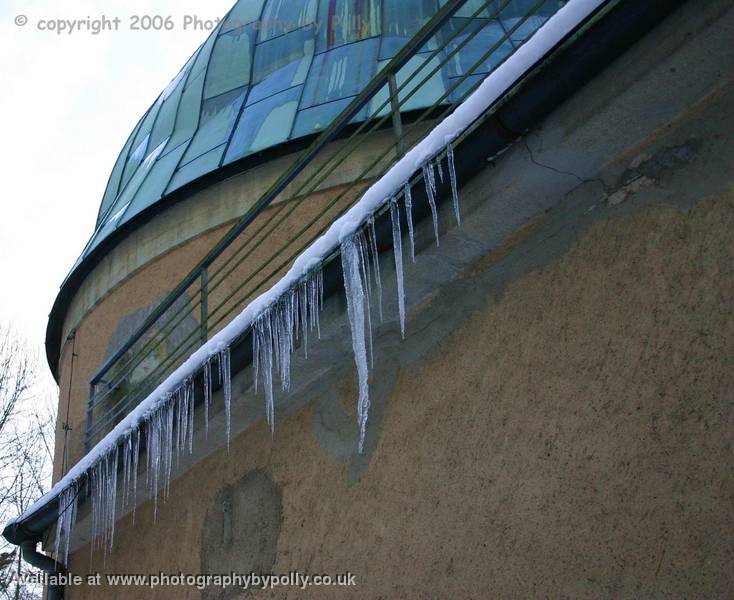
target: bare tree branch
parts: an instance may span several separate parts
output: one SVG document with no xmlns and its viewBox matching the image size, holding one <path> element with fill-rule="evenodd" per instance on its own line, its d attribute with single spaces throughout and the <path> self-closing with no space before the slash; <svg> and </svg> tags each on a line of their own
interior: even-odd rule
<svg viewBox="0 0 734 600">
<path fill-rule="evenodd" d="M 48 406 L 48 395 L 41 390 L 37 355 L 10 326 L 0 323 L 0 522 L 5 522 L 10 517 L 21 513 L 44 493 L 50 481 L 53 454 L 50 440 L 56 425 L 52 407 Z M 34 572 L 32 568 L 21 560 L 20 553 L 0 539 L 0 599 L 31 600 L 40 598 L 41 589 L 36 585 L 25 583 L 25 577 Z"/>
</svg>

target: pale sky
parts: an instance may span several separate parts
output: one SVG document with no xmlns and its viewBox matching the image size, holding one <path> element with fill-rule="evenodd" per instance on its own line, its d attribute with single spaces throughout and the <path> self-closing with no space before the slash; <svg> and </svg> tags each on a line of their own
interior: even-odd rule
<svg viewBox="0 0 734 600">
<path fill-rule="evenodd" d="M 2 179 L 0 226 L 0 321 L 10 321 L 35 345 L 42 346 L 49 311 L 60 285 L 92 233 L 99 205 L 113 164 L 138 119 L 210 32 L 194 28 L 192 16 L 202 23 L 223 16 L 235 0 L 76 0 L 69 2 L 42 0 L 1 0 L 0 5 L 0 53 L 2 141 L 0 145 L 0 172 Z M 39 30 L 55 20 L 81 21 L 81 27 L 95 27 L 91 20 L 103 17 L 119 19 L 118 31 L 103 31 L 96 35 L 78 28 L 70 34 Z M 171 17 L 172 31 L 131 31 L 133 15 Z"/>
</svg>

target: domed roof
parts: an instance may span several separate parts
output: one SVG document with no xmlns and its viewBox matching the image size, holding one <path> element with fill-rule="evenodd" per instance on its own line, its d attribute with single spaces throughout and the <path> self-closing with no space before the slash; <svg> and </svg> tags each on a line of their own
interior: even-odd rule
<svg viewBox="0 0 734 600">
<path fill-rule="evenodd" d="M 172 192 L 194 180 L 259 151 L 315 133 L 327 126 L 436 11 L 446 0 L 239 0 L 138 122 L 114 165 L 100 208 L 96 229 L 75 268 L 109 235 Z M 514 21 L 536 4 L 535 0 L 490 1 L 490 5 L 505 5 L 499 19 L 489 20 L 491 8 L 474 20 L 483 30 L 458 52 L 402 108 L 407 111 L 430 106 L 451 87 L 451 79 L 464 74 L 486 50 L 501 40 Z M 538 27 L 543 17 L 533 17 L 504 42 L 487 62 L 475 71 L 478 78 L 501 60 Z M 397 82 L 407 77 L 434 49 L 446 54 L 462 42 L 472 27 L 447 43 L 440 33 L 402 69 Z M 481 0 L 470 0 L 446 28 L 457 27 L 485 3 Z M 560 4 L 555 0 L 551 4 L 543 14 L 551 14 Z M 363 120 L 370 111 L 369 105 L 354 120 Z M 385 101 L 386 95 L 373 101 L 374 109 Z M 451 102 L 451 94 L 442 101 Z"/>
</svg>

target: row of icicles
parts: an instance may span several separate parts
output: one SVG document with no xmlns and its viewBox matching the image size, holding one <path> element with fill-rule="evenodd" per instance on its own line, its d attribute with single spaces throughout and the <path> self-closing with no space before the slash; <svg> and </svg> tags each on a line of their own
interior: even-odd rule
<svg viewBox="0 0 734 600">
<path fill-rule="evenodd" d="M 118 463 L 122 461 L 120 509 L 132 508 L 134 522 L 142 437 L 145 441 L 145 482 L 154 501 L 154 522 L 156 517 L 159 491 L 163 490 L 164 500 L 169 494 L 174 460 L 177 465 L 183 452 L 193 453 L 194 411 L 194 380 L 190 375 L 117 444 L 98 458 L 87 470 L 84 485 L 81 476 L 60 492 L 55 553 L 58 561 L 63 548 L 64 563 L 68 562 L 69 545 L 77 514 L 77 501 L 83 485 L 91 504 L 91 549 L 112 550 L 117 506 Z M 264 388 L 266 420 L 273 431 L 275 423 L 273 377 L 276 370 L 283 391 L 289 391 L 291 357 L 299 338 L 307 357 L 309 333 L 320 339 L 319 315 L 323 307 L 323 272 L 319 269 L 310 272 L 253 321 L 252 328 L 254 386 L 256 394 L 260 377 Z M 358 451 L 363 453 L 370 405 L 368 382 L 369 370 L 373 363 L 371 298 L 376 292 L 379 317 L 382 321 L 382 286 L 373 214 L 364 225 L 341 243 L 341 257 L 348 316 L 358 380 L 357 412 L 359 432 Z M 409 254 L 414 263 L 415 257 L 411 188 L 408 182 L 399 196 L 386 200 L 391 217 L 400 331 L 404 337 L 406 316 L 399 198 L 402 196 L 408 230 Z M 223 390 L 227 444 L 229 449 L 231 429 L 231 376 L 229 347 L 225 347 L 207 360 L 203 366 L 203 403 L 205 436 L 208 432 L 213 379 L 217 378 Z M 432 217 L 436 244 L 439 244 L 436 170 L 440 181 L 444 184 L 444 171 L 439 158 L 421 167 Z M 460 224 L 459 204 L 453 150 L 450 143 L 445 152 L 455 219 Z"/>
</svg>

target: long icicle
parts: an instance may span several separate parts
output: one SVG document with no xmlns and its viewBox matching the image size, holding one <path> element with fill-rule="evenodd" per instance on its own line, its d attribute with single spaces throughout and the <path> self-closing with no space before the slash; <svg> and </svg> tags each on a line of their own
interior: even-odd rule
<svg viewBox="0 0 734 600">
<path fill-rule="evenodd" d="M 428 199 L 432 215 L 435 237 L 437 247 L 440 245 L 439 238 L 438 216 L 436 202 L 436 190 L 433 165 L 429 161 L 422 169 L 425 186 Z"/>
<path fill-rule="evenodd" d="M 230 356 L 230 350 L 228 346 L 219 352 L 219 361 L 222 377 L 223 394 L 225 406 L 226 428 L 227 451 L 230 447 L 231 427 L 231 400 L 232 396 L 231 383 Z"/>
<path fill-rule="evenodd" d="M 447 145 L 447 157 L 452 195 L 452 201 L 456 220 L 458 225 L 461 226 L 461 218 L 460 211 L 458 190 L 453 148 L 452 144 Z"/>
<path fill-rule="evenodd" d="M 413 263 L 415 263 L 415 252 L 414 229 L 412 210 L 412 194 L 409 181 L 404 187 L 404 201 L 406 213 L 406 218 L 408 227 L 410 255 Z"/>
<path fill-rule="evenodd" d="M 341 245 L 341 256 L 348 314 L 351 330 L 352 343 L 358 377 L 359 394 L 357 408 L 359 427 L 359 453 L 363 452 L 370 404 L 368 384 L 368 370 L 365 323 L 365 292 L 362 285 L 359 242 L 357 233 L 344 240 Z"/>
<path fill-rule="evenodd" d="M 401 336 L 404 340 L 405 334 L 405 298 L 404 281 L 401 232 L 399 207 L 396 200 L 392 199 L 390 202 L 390 212 L 392 224 L 393 248 L 395 264 L 396 274 L 398 309 L 399 313 Z"/>
</svg>

